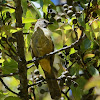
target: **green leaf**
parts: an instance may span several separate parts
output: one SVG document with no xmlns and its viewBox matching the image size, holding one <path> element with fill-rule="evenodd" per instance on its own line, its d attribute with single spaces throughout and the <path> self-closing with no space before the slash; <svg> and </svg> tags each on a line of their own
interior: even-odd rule
<svg viewBox="0 0 100 100">
<path fill-rule="evenodd" d="M 25 17 L 27 10 L 27 0 L 21 0 L 21 2 L 23 10 L 23 14 Z"/>
<path fill-rule="evenodd" d="M 54 6 L 53 2 L 50 1 L 52 0 L 43 0 L 43 11 L 46 15 L 47 13 L 47 9 L 49 4 L 53 5 L 52 6 L 52 9 L 55 9 L 55 4 Z"/>
<path fill-rule="evenodd" d="M 93 32 L 90 26 L 88 25 L 90 24 L 86 24 L 86 26 L 85 33 L 88 38 L 88 39 L 93 41 L 94 37 L 93 39 L 94 35 L 93 37 Z"/>
<path fill-rule="evenodd" d="M 88 66 L 87 69 L 92 76 L 95 75 L 99 75 L 99 71 L 93 66 Z"/>
<path fill-rule="evenodd" d="M 84 30 L 86 28 L 84 16 L 83 12 L 79 18 L 78 19 L 78 23 L 79 21 L 80 25 L 84 27 Z"/>
<path fill-rule="evenodd" d="M 87 83 L 85 86 L 86 91 L 87 90 L 93 87 L 100 87 L 100 76 L 93 76 Z"/>
<path fill-rule="evenodd" d="M 30 1 L 30 2 L 32 6 L 33 7 L 28 8 L 32 11 L 30 12 L 33 12 L 33 14 L 36 13 L 38 14 L 33 16 L 36 16 L 34 17 L 38 16 L 40 19 L 43 15 L 43 13 L 41 9 L 40 3 L 32 1 Z"/>
<path fill-rule="evenodd" d="M 89 53 L 87 54 L 83 57 L 84 62 L 85 61 L 94 57 L 95 55 L 96 54 Z"/>
<path fill-rule="evenodd" d="M 51 31 L 55 31 L 56 32 L 58 30 L 55 30 L 59 28 L 59 24 L 56 22 L 51 25 L 48 25 L 48 27 Z"/>
<path fill-rule="evenodd" d="M 11 31 L 12 30 L 16 30 L 17 32 L 17 29 L 9 25 L 7 26 L 8 25 L 3 25 L 1 28 L 1 34 L 5 33 L 7 36 L 12 36 Z"/>
<path fill-rule="evenodd" d="M 36 22 L 38 20 L 31 18 L 25 18 L 24 20 L 23 18 L 23 23 L 29 23 Z"/>
<path fill-rule="evenodd" d="M 74 97 L 75 100 L 81 100 L 81 96 L 83 95 L 83 90 L 86 83 L 87 82 L 85 78 L 84 77 L 80 77 L 77 81 L 78 85 L 78 87 L 74 87 L 73 84 L 71 87 L 72 93 Z"/>
<path fill-rule="evenodd" d="M 17 71 L 18 66 L 17 62 L 11 59 L 9 59 L 5 60 L 2 64 L 2 69 L 4 74 L 6 74 L 13 73 Z"/>
<path fill-rule="evenodd" d="M 82 90 L 80 90 L 80 89 L 73 86 L 71 86 L 72 93 L 74 97 L 75 100 L 81 100 L 81 98 L 82 92 L 81 94 Z"/>
<path fill-rule="evenodd" d="M 82 50 L 84 51 L 90 48 L 91 44 L 91 41 L 87 38 L 84 40 L 83 41 L 81 47 Z"/>
<path fill-rule="evenodd" d="M 4 99 L 5 100 L 22 100 L 18 97 L 10 96 Z"/>
<path fill-rule="evenodd" d="M 1 89 L 0 92 L 0 100 L 4 100 L 5 95 Z"/>
</svg>

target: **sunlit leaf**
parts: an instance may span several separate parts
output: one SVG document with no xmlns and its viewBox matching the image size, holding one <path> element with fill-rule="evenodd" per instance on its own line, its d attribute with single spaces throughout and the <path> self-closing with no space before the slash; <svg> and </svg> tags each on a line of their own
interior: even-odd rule
<svg viewBox="0 0 100 100">
<path fill-rule="evenodd" d="M 91 27 L 93 32 L 96 39 L 98 38 L 99 35 L 100 37 L 99 31 L 100 33 L 100 22 L 97 20 L 96 20 L 92 22 Z"/>
<path fill-rule="evenodd" d="M 4 74 L 7 74 L 16 72 L 17 70 L 18 65 L 16 61 L 15 63 L 15 61 L 11 59 L 9 59 L 5 60 L 2 64 L 2 69 Z"/>
<path fill-rule="evenodd" d="M 11 28 L 12 30 L 16 30 L 17 29 L 13 27 L 9 25 L 10 26 L 3 25 L 1 28 L 2 31 L 0 32 L 3 33 L 3 31 L 6 35 L 11 36 L 13 35 L 11 34 L 10 33 Z"/>
<path fill-rule="evenodd" d="M 86 54 L 83 58 L 85 61 L 87 58 L 91 58 L 95 56 L 95 54 Z"/>
<path fill-rule="evenodd" d="M 77 31 L 78 35 L 78 39 L 79 39 L 82 33 L 82 32 L 78 27 Z"/>
<path fill-rule="evenodd" d="M 4 61 L 4 59 L 0 59 L 0 63 L 3 63 Z"/>
<path fill-rule="evenodd" d="M 67 24 L 63 25 L 63 27 L 65 30 L 69 30 L 73 28 L 69 25 L 65 25 Z"/>
<path fill-rule="evenodd" d="M 70 49 L 70 54 L 71 54 L 75 53 L 75 49 L 73 48 Z"/>
<path fill-rule="evenodd" d="M 86 28 L 85 33 L 89 40 L 93 40 L 94 39 L 93 36 L 93 32 L 90 26 L 88 25 L 90 24 L 86 24 Z"/>
<path fill-rule="evenodd" d="M 30 2 L 32 5 L 32 7 L 28 8 L 32 11 L 30 12 L 36 13 L 37 13 L 37 14 L 39 17 L 40 19 L 43 15 L 43 12 L 42 12 L 40 4 L 38 2 L 30 1 Z M 37 17 L 35 13 L 34 17 Z"/>
<path fill-rule="evenodd" d="M 100 100 L 100 96 L 96 96 L 98 97 L 94 100 Z"/>
<path fill-rule="evenodd" d="M 51 0 L 43 0 L 43 12 L 47 14 L 47 9 L 49 4 L 50 4 L 54 7 L 53 1 L 52 3 Z"/>
<path fill-rule="evenodd" d="M 86 91 L 87 90 L 93 87 L 99 87 L 100 89 L 100 76 L 95 76 L 93 77 L 89 80 L 85 86 Z"/>
<path fill-rule="evenodd" d="M 23 18 L 23 23 L 29 23 L 36 22 L 38 20 L 31 18 L 25 18 L 24 20 Z"/>
<path fill-rule="evenodd" d="M 10 96 L 8 97 L 7 97 L 3 100 L 22 100 L 18 97 Z"/>
<path fill-rule="evenodd" d="M 1 100 L 3 100 L 6 95 L 4 94 L 2 90 L 0 90 L 0 96 Z"/>
</svg>

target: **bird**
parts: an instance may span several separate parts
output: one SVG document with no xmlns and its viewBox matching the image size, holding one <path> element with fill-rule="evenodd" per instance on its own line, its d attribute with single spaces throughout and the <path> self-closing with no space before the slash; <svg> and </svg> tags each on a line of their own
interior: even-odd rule
<svg viewBox="0 0 100 100">
<path fill-rule="evenodd" d="M 52 32 L 47 28 L 49 24 L 51 24 L 48 20 L 41 18 L 39 19 L 38 19 L 34 27 L 34 31 L 32 35 L 30 44 L 31 46 L 31 50 L 32 58 L 37 57 L 35 58 L 41 57 L 49 53 L 54 51 L 54 44 L 51 38 L 51 36 Z M 40 60 L 39 59 L 39 63 L 42 68 L 46 79 L 50 94 L 52 99 L 57 100 L 61 97 L 61 91 L 57 81 L 56 77 L 54 73 L 53 68 L 54 55 L 50 56 L 49 56 Z"/>
</svg>

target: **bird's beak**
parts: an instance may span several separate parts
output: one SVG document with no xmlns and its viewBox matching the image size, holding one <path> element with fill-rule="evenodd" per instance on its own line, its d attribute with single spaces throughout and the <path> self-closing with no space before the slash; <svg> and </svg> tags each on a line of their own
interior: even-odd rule
<svg viewBox="0 0 100 100">
<path fill-rule="evenodd" d="M 53 23 L 53 22 L 49 22 L 48 25 L 54 24 Z"/>
</svg>

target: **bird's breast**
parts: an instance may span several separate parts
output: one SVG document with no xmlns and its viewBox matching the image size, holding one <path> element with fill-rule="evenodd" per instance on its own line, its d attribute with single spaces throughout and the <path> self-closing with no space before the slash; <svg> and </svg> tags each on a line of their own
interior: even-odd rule
<svg viewBox="0 0 100 100">
<path fill-rule="evenodd" d="M 43 56 L 46 54 L 47 54 L 53 51 L 54 48 L 53 43 L 50 37 L 50 35 L 49 37 L 46 30 L 44 33 L 44 34 L 37 32 L 36 31 L 33 35 L 32 42 L 32 46 L 34 54 L 34 55 L 38 57 Z"/>
</svg>

